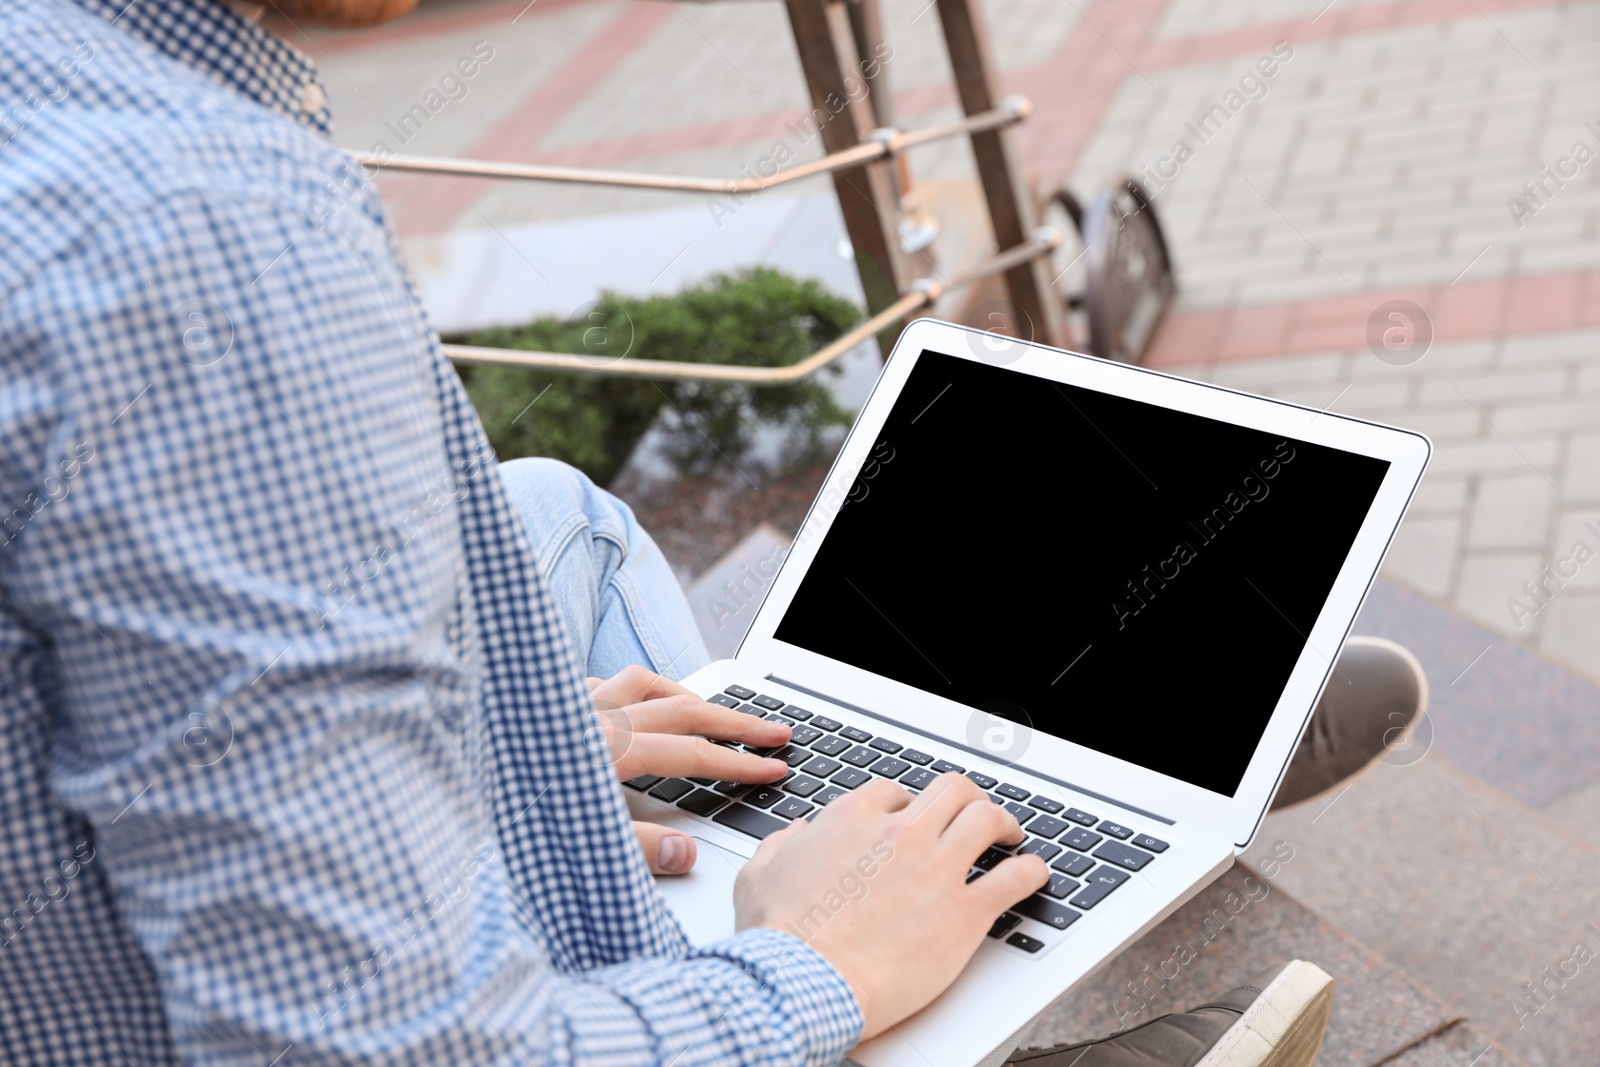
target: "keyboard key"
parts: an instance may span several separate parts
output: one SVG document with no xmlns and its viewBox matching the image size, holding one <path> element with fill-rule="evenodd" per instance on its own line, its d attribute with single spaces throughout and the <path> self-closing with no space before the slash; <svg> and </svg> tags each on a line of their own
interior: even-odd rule
<svg viewBox="0 0 1600 1067">
<path fill-rule="evenodd" d="M 726 798 L 706 789 L 697 789 L 678 802 L 678 806 L 682 809 L 701 816 L 708 816 L 728 802 Z"/>
<path fill-rule="evenodd" d="M 843 765 L 838 762 L 819 755 L 806 763 L 799 770 L 819 778 L 825 778 L 831 775 Z"/>
<path fill-rule="evenodd" d="M 1092 827 L 1099 821 L 1098 817 L 1076 808 L 1069 808 L 1063 813 L 1064 817 L 1083 826 Z"/>
<path fill-rule="evenodd" d="M 871 740 L 870 747 L 890 755 L 895 755 L 905 747 L 899 743 L 880 736 Z"/>
<path fill-rule="evenodd" d="M 937 775 L 925 768 L 916 768 L 898 780 L 910 789 L 924 790 L 936 780 Z"/>
<path fill-rule="evenodd" d="M 810 798 L 813 802 L 820 806 L 824 806 L 839 797 L 847 794 L 848 790 L 836 785 L 828 785 Z"/>
<path fill-rule="evenodd" d="M 1120 840 L 1125 840 L 1132 836 L 1134 830 L 1108 820 L 1101 823 L 1097 828 L 1103 833 Z"/>
<path fill-rule="evenodd" d="M 649 789 L 662 780 L 661 776 L 649 775 L 642 775 L 625 781 L 624 784 L 636 790 L 644 791 Z"/>
<path fill-rule="evenodd" d="M 686 780 L 701 787 L 709 788 L 716 784 L 716 780 L 702 777 L 690 777 Z"/>
<path fill-rule="evenodd" d="M 1052 873 L 1049 882 L 1040 892 L 1054 899 L 1060 900 L 1065 899 L 1080 889 L 1080 883 L 1062 874 Z"/>
<path fill-rule="evenodd" d="M 1113 841 L 1108 841 L 1092 854 L 1102 860 L 1132 871 L 1139 871 L 1154 857 L 1150 854 Z"/>
<path fill-rule="evenodd" d="M 790 718 L 784 713 L 772 712 L 763 716 L 766 720 L 778 722 L 792 727 L 796 724 L 795 720 Z"/>
<path fill-rule="evenodd" d="M 681 779 L 670 778 L 663 780 L 649 791 L 649 795 L 666 801 L 670 803 L 674 803 L 696 788 L 688 782 Z"/>
<path fill-rule="evenodd" d="M 771 809 L 773 813 L 784 818 L 793 819 L 802 817 L 809 813 L 813 810 L 813 805 L 796 797 L 786 799 L 775 806 Z"/>
<path fill-rule="evenodd" d="M 777 698 L 766 695 L 758 695 L 748 699 L 754 704 L 768 711 L 777 711 L 785 706 L 785 702 Z"/>
<path fill-rule="evenodd" d="M 767 786 L 759 786 L 753 789 L 742 798 L 745 803 L 758 808 L 767 808 L 784 798 L 778 787 L 769 785 Z"/>
<path fill-rule="evenodd" d="M 987 794 L 989 800 L 994 804 L 1001 807 L 1007 803 L 1005 800 L 997 795 L 990 793 L 992 794 Z"/>
<path fill-rule="evenodd" d="M 1067 828 L 1068 824 L 1049 815 L 1042 814 L 1033 819 L 1028 828 L 1030 833 L 1046 839 L 1053 839 L 1063 830 Z"/>
<path fill-rule="evenodd" d="M 874 773 L 890 779 L 895 779 L 910 769 L 911 765 L 902 760 L 890 756 L 886 756 L 871 765 L 870 770 Z"/>
<path fill-rule="evenodd" d="M 804 746 L 809 745 L 820 737 L 824 736 L 823 732 L 808 725 L 795 725 L 791 731 L 791 743 Z"/>
<path fill-rule="evenodd" d="M 1008 858 L 1008 854 L 994 847 L 990 847 L 976 860 L 974 865 L 985 872 L 991 870 L 1002 861 Z"/>
<path fill-rule="evenodd" d="M 727 708 L 734 709 L 739 707 L 740 701 L 728 695 L 719 693 L 708 698 L 708 702 L 714 704 Z"/>
<path fill-rule="evenodd" d="M 994 787 L 994 791 L 1007 799 L 1020 802 L 1028 799 L 1031 795 L 1029 791 L 1008 783 L 1003 783 Z"/>
<path fill-rule="evenodd" d="M 983 774 L 977 771 L 972 771 L 967 773 L 967 777 L 979 785 L 980 788 L 986 790 L 992 789 L 998 783 L 997 779 Z"/>
<path fill-rule="evenodd" d="M 1111 892 L 1129 879 L 1130 875 L 1119 869 L 1103 865 L 1096 868 L 1086 881 L 1085 888 L 1070 899 L 1070 903 L 1079 908 L 1087 910 L 1097 905 Z"/>
<path fill-rule="evenodd" d="M 810 797 L 819 790 L 823 788 L 823 782 L 811 777 L 800 775 L 785 783 L 783 787 L 784 791 L 803 798 Z"/>
<path fill-rule="evenodd" d="M 933 771 L 940 774 L 953 772 L 958 773 L 964 772 L 965 768 L 959 765 L 955 764 L 943 759 L 936 759 L 932 766 Z"/>
<path fill-rule="evenodd" d="M 741 701 L 745 701 L 749 700 L 756 695 L 755 691 L 738 685 L 731 685 L 723 691 L 728 695 L 736 698 Z"/>
<path fill-rule="evenodd" d="M 1037 838 L 1029 838 L 1018 851 L 1019 854 L 1026 854 L 1037 855 L 1047 863 L 1063 850 L 1060 846 Z"/>
<path fill-rule="evenodd" d="M 988 937 L 998 939 L 1002 938 L 1021 922 L 1021 917 L 1008 912 L 996 919 L 988 933 Z"/>
<path fill-rule="evenodd" d="M 838 730 L 842 724 L 836 720 L 823 716 L 818 715 L 808 720 L 809 724 L 817 729 L 829 732 Z"/>
<path fill-rule="evenodd" d="M 1155 838 L 1147 834 L 1136 834 L 1132 839 L 1132 844 L 1155 853 L 1162 853 L 1169 847 L 1168 843 Z"/>
<path fill-rule="evenodd" d="M 1069 852 L 1051 864 L 1052 869 L 1073 877 L 1080 877 L 1086 873 L 1095 866 L 1094 861 L 1087 856 L 1076 853 Z"/>
<path fill-rule="evenodd" d="M 900 757 L 920 767 L 924 767 L 931 763 L 933 759 L 932 755 L 913 749 L 906 749 L 899 753 Z"/>
<path fill-rule="evenodd" d="M 830 779 L 833 783 L 848 789 L 854 789 L 866 782 L 871 780 L 871 775 L 862 770 L 847 767 Z"/>
<path fill-rule="evenodd" d="M 837 756 L 844 752 L 849 750 L 852 746 L 848 740 L 839 736 L 826 736 L 816 742 L 811 746 L 812 750 L 827 756 Z"/>
<path fill-rule="evenodd" d="M 713 787 L 715 791 L 729 797 L 737 797 L 754 788 L 750 784 L 730 781 L 717 782 Z"/>
<path fill-rule="evenodd" d="M 1014 905 L 1012 909 L 1025 917 L 1030 918 L 1059 930 L 1065 930 L 1081 917 L 1080 913 L 1040 895 L 1034 895 Z"/>
<path fill-rule="evenodd" d="M 1013 946 L 1029 953 L 1037 953 L 1045 946 L 1042 942 L 1023 933 L 1018 932 L 1013 934 L 1006 940 L 1006 944 Z"/>
<path fill-rule="evenodd" d="M 1059 814 L 1065 806 L 1060 802 L 1041 795 L 1037 795 L 1028 801 L 1030 805 L 1051 815 Z"/>
<path fill-rule="evenodd" d="M 1059 840 L 1072 848 L 1085 852 L 1091 850 L 1103 840 L 1102 836 L 1077 826 Z"/>
<path fill-rule="evenodd" d="M 788 822 L 740 803 L 733 803 L 712 817 L 714 822 L 727 826 L 753 837 L 762 839 L 788 826 Z"/>
<path fill-rule="evenodd" d="M 792 718 L 803 722 L 813 717 L 813 713 L 807 710 L 791 704 L 785 707 L 784 714 Z"/>
<path fill-rule="evenodd" d="M 1004 805 L 1007 811 L 1012 814 L 1019 824 L 1025 824 L 1034 816 L 1035 812 L 1015 802 L 1009 802 Z"/>
<path fill-rule="evenodd" d="M 873 735 L 868 732 L 855 727 L 843 727 L 837 732 L 842 736 L 854 742 L 863 743 L 872 739 Z"/>
<path fill-rule="evenodd" d="M 805 749 L 797 747 L 791 744 L 783 747 L 773 753 L 773 757 L 782 760 L 791 768 L 795 768 L 807 762 L 813 758 L 813 754 Z"/>
<path fill-rule="evenodd" d="M 752 703 L 746 703 L 741 705 L 736 709 L 743 713 L 758 717 L 764 718 L 767 711 Z"/>
<path fill-rule="evenodd" d="M 866 767 L 878 760 L 879 754 L 871 749 L 861 745 L 857 745 L 838 757 L 846 764 L 856 767 Z"/>
</svg>

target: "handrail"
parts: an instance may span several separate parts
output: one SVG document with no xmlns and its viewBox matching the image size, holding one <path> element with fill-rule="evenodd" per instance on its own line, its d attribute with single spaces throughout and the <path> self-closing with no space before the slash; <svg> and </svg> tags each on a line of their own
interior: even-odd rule
<svg viewBox="0 0 1600 1067">
<path fill-rule="evenodd" d="M 785 367 L 760 367 L 622 358 L 605 362 L 581 355 L 449 344 L 442 346 L 445 355 L 458 364 L 511 366 L 652 380 L 706 380 L 761 385 L 787 384 L 812 375 L 897 320 L 933 304 L 943 292 L 1010 269 L 1052 252 L 1063 242 L 1060 231 L 1048 228 L 1038 231 L 1030 240 L 986 259 L 945 283 L 925 278 L 913 284 L 910 292 L 802 361 Z"/>
<path fill-rule="evenodd" d="M 736 178 L 706 178 L 479 160 L 467 160 L 400 155 L 357 154 L 355 158 L 374 173 L 389 170 L 448 175 L 615 186 L 717 194 L 750 194 L 820 174 L 844 169 L 891 156 L 904 149 L 947 138 L 1010 126 L 1029 116 L 1034 108 L 1030 100 L 1021 96 L 1007 96 L 996 108 L 961 119 L 909 132 L 887 128 L 876 131 L 870 141 L 764 177 Z"/>
</svg>

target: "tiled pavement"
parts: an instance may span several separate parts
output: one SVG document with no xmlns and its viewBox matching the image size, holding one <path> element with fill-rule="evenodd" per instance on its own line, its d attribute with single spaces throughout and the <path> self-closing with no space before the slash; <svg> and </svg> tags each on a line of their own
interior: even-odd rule
<svg viewBox="0 0 1600 1067">
<path fill-rule="evenodd" d="M 1600 949 L 1600 860 L 1600 319 L 1600 3 L 1494 0 L 990 0 L 1006 89 L 1031 95 L 1039 110 L 1019 134 L 1028 167 L 1043 189 L 1064 181 L 1088 192 L 1126 170 L 1149 177 L 1178 262 L 1182 294 L 1148 361 L 1179 373 L 1428 432 L 1436 458 L 1361 625 L 1417 647 L 1435 689 L 1426 759 L 1384 766 L 1329 805 L 1273 817 L 1269 830 L 1306 846 L 1284 887 L 1423 983 L 1530 1064 L 1600 1063 L 1600 986 L 1591 964 L 1531 1002 L 1524 986 L 1569 956 L 1578 939 Z M 732 176 L 785 140 L 805 159 L 817 151 L 785 126 L 803 113 L 804 92 L 777 3 L 684 3 L 643 0 L 428 0 L 419 14 L 370 36 L 319 34 L 307 44 L 324 68 L 347 146 L 368 148 L 479 41 L 495 51 L 468 86 L 398 150 Z M 380 183 L 410 254 L 421 264 L 458 233 L 503 234 L 526 224 L 685 205 L 667 194 L 561 187 L 528 188 L 386 174 Z M 902 123 L 914 126 L 954 113 L 927 0 L 884 0 L 895 57 L 888 66 Z M 951 144 L 913 157 L 919 178 L 956 183 L 971 174 L 966 148 Z M 1477 1051 L 1458 1029 L 1395 1062 L 1468 1065 Z M 680 212 L 683 245 L 715 238 L 709 213 Z M 517 250 L 559 272 L 562 247 Z M 1395 299 L 1421 309 L 1392 322 L 1379 307 Z M 1189 127 L 1211 112 L 1204 138 Z"/>
</svg>

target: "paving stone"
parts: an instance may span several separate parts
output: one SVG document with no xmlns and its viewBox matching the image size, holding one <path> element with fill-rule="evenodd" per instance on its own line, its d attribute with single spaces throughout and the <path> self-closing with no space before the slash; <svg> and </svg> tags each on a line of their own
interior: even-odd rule
<svg viewBox="0 0 1600 1067">
<path fill-rule="evenodd" d="M 1453 600 L 1456 605 L 1479 621 L 1508 636 L 1519 636 L 1517 622 L 1507 605 L 1509 598 L 1522 596 L 1522 583 L 1537 576 L 1546 559 L 1539 551 L 1515 551 L 1505 553 L 1468 553 L 1462 561 L 1458 582 Z M 1520 635 L 1524 639 L 1533 639 L 1540 621 L 1536 618 L 1527 622 Z"/>
<path fill-rule="evenodd" d="M 1557 593 L 1542 612 L 1539 645 L 1542 650 L 1561 660 L 1578 663 L 1593 659 L 1596 649 L 1600 647 L 1600 595 L 1568 589 Z"/>
<path fill-rule="evenodd" d="M 1600 933 L 1589 925 L 1600 919 L 1600 850 L 1572 838 L 1554 821 L 1483 784 L 1424 748 L 1420 760 L 1402 765 L 1381 762 L 1334 798 L 1323 796 L 1269 816 L 1258 842 L 1245 856 L 1260 858 L 1280 839 L 1292 842 L 1296 858 L 1283 866 L 1277 881 L 1312 908 L 1437 994 L 1532 1067 L 1600 1062 L 1600 943 Z M 1534 1013 L 1523 984 L 1560 968 L 1581 940 L 1597 955 L 1590 964 L 1573 972 Z"/>
<path fill-rule="evenodd" d="M 1563 501 L 1594 500 L 1600 501 L 1600 434 L 1594 433 L 1575 434 L 1569 438 L 1563 474 L 1560 483 Z"/>
<path fill-rule="evenodd" d="M 1435 477 L 1431 473 L 1426 475 L 1416 491 L 1410 507 L 1410 515 L 1428 515 L 1439 512 L 1458 515 L 1466 509 L 1469 498 L 1469 481 L 1464 478 Z"/>
<path fill-rule="evenodd" d="M 1479 480 L 1469 523 L 1467 545 L 1471 548 L 1544 548 L 1556 491 L 1543 478 L 1536 475 L 1518 475 L 1510 477 L 1486 477 Z"/>
<path fill-rule="evenodd" d="M 1238 865 L 1042 1014 L 1027 1043 L 1044 1044 L 1096 1038 L 1167 1012 L 1187 1010 L 1279 963 L 1298 958 L 1313 961 L 1336 979 L 1334 1011 L 1318 1062 L 1323 1067 L 1362 1067 L 1380 1062 L 1442 1029 L 1460 1016 L 1451 1007 L 1411 981 L 1377 955 L 1307 909 L 1281 888 L 1284 873 L 1298 861 L 1298 844 L 1287 845 L 1289 860 L 1265 865 L 1278 874 L 1272 880 L 1250 868 Z M 1179 946 L 1186 946 L 1195 959 L 1182 966 L 1166 962 L 1186 955 Z M 1271 857 L 1271 845 L 1263 845 L 1263 854 Z M 1168 981 L 1159 972 L 1174 973 Z"/>
<path fill-rule="evenodd" d="M 1384 562 L 1384 573 L 1400 579 L 1428 594 L 1442 597 L 1448 595 L 1451 589 L 1461 536 L 1462 521 L 1458 515 L 1435 517 L 1411 517 L 1404 522 L 1397 533 Z"/>
</svg>

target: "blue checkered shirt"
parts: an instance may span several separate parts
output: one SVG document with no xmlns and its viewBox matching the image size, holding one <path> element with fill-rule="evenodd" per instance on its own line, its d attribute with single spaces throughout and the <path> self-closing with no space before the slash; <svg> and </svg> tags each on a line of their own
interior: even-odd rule
<svg viewBox="0 0 1600 1067">
<path fill-rule="evenodd" d="M 595 756 L 588 698 L 479 425 L 399 263 L 380 205 L 358 166 L 330 143 L 313 67 L 286 45 L 208 0 L 7 0 L 0 8 L 0 1064 L 646 1064 L 830 1064 L 852 1046 L 862 1022 L 849 986 L 813 950 L 785 934 L 760 930 L 693 950 L 651 884 L 610 766 Z"/>
</svg>

